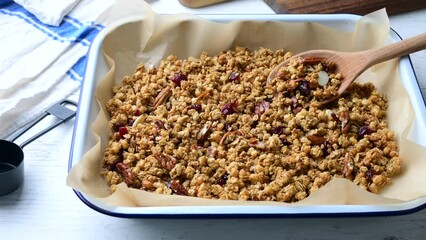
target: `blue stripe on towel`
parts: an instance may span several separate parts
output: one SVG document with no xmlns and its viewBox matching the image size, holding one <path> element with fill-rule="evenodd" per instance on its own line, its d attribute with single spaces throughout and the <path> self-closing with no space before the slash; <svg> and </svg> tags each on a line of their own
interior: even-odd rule
<svg viewBox="0 0 426 240">
<path fill-rule="evenodd" d="M 83 56 L 72 66 L 70 70 L 68 70 L 66 74 L 72 79 L 75 81 L 82 82 L 84 73 L 85 73 L 85 68 L 87 60 L 87 56 Z"/>
<path fill-rule="evenodd" d="M 50 26 L 42 23 L 33 15 L 21 6 L 15 3 L 11 3 L 0 9 L 0 13 L 7 15 L 12 16 L 18 17 L 42 32 L 48 36 L 53 39 L 61 42 L 80 43 L 85 46 L 88 46 L 93 40 L 98 33 L 103 29 L 102 25 L 92 23 L 88 26 L 82 23 L 76 19 L 68 16 L 66 18 L 70 21 L 62 21 L 59 27 Z"/>
<path fill-rule="evenodd" d="M 60 26 L 56 27 L 44 24 L 37 19 L 34 15 L 18 4 L 17 4 L 12 1 L 5 0 L 7 1 L 0 1 L 0 15 L 3 14 L 19 18 L 43 33 L 55 41 L 66 42 L 73 44 L 80 44 L 86 47 L 89 46 L 96 36 L 104 27 L 103 25 L 92 22 L 84 22 L 84 23 L 77 19 L 69 16 L 65 16 Z M 85 72 L 85 68 L 87 60 L 86 56 L 82 56 L 66 73 L 72 80 L 82 82 L 83 77 Z"/>
<path fill-rule="evenodd" d="M 78 19 L 68 16 L 64 16 L 63 20 L 66 21 L 71 22 L 69 23 L 77 25 L 77 27 L 83 27 L 96 28 L 100 30 L 101 30 L 106 26 L 104 26 L 100 24 L 96 24 L 95 22 L 91 21 L 84 23 L 80 22 Z"/>
</svg>

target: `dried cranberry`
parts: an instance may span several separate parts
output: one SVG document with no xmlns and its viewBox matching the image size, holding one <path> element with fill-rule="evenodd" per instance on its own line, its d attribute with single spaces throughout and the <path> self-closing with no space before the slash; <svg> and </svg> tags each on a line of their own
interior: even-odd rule
<svg viewBox="0 0 426 240">
<path fill-rule="evenodd" d="M 134 112 L 134 116 L 140 116 L 141 115 L 141 111 L 138 109 Z"/>
<path fill-rule="evenodd" d="M 298 84 L 297 90 L 299 90 L 300 94 L 305 95 L 303 96 L 308 96 L 310 93 L 310 87 L 309 82 L 305 80 L 301 80 L 300 82 L 299 80 L 299 86 Z"/>
<path fill-rule="evenodd" d="M 122 152 L 123 154 L 123 149 L 120 149 L 120 153 L 118 157 L 118 159 L 116 159 L 113 163 L 109 164 L 105 164 L 104 166 L 107 170 L 112 171 L 118 170 L 117 169 L 117 164 L 122 163 L 123 163 L 123 157 Z"/>
<path fill-rule="evenodd" d="M 361 139 L 362 138 L 366 135 L 368 135 L 374 132 L 372 131 L 374 130 L 372 130 L 366 125 L 362 126 L 361 126 L 358 131 L 358 135 Z"/>
<path fill-rule="evenodd" d="M 240 78 L 240 73 L 238 72 L 234 72 L 230 74 L 228 78 L 229 83 L 230 82 L 234 82 L 239 80 Z"/>
<path fill-rule="evenodd" d="M 224 187 L 222 186 L 226 185 L 226 183 L 228 179 L 228 174 L 225 174 L 223 175 L 218 179 L 216 183 L 221 186 Z"/>
<path fill-rule="evenodd" d="M 113 127 L 114 131 L 117 132 L 118 132 L 120 128 L 125 126 L 125 124 L 115 124 Z"/>
<path fill-rule="evenodd" d="M 327 140 L 323 143 L 324 147 L 322 150 L 323 150 L 323 153 L 325 156 L 328 155 L 328 149 L 332 149 L 332 145 L 330 141 Z"/>
<path fill-rule="evenodd" d="M 120 127 L 120 125 L 117 125 L 117 124 L 113 126 L 114 131 L 117 132 Z"/>
<path fill-rule="evenodd" d="M 235 113 L 235 110 L 237 106 L 238 105 L 236 101 L 233 102 L 229 103 L 228 103 L 223 106 L 221 110 L 222 114 L 225 116 Z"/>
<path fill-rule="evenodd" d="M 371 171 L 367 171 L 365 174 L 367 178 L 371 178 L 373 175 Z"/>
<path fill-rule="evenodd" d="M 222 114 L 226 116 L 227 115 L 233 114 L 236 111 L 232 108 L 231 104 L 227 103 L 229 104 L 225 104 L 222 108 L 221 113 L 222 111 Z"/>
<path fill-rule="evenodd" d="M 202 106 L 199 104 L 192 104 L 189 108 L 189 109 L 193 109 L 197 111 L 197 112 L 201 112 L 202 110 Z"/>
<path fill-rule="evenodd" d="M 253 128 L 255 128 L 259 123 L 258 119 L 257 121 L 256 119 L 255 122 L 254 120 L 250 126 Z"/>
<path fill-rule="evenodd" d="M 274 135 L 272 134 L 277 134 L 279 136 L 283 134 L 284 133 L 284 129 L 282 127 L 278 126 L 279 127 L 275 127 L 269 131 L 269 134 Z"/>
<path fill-rule="evenodd" d="M 176 84 L 177 86 L 181 86 L 181 81 L 185 81 L 189 79 L 187 77 L 186 75 L 182 73 L 179 73 L 172 78 L 172 82 Z"/>
<path fill-rule="evenodd" d="M 119 130 L 118 131 L 121 138 L 123 138 L 125 134 L 128 134 L 128 128 L 126 127 L 119 127 Z"/>
<path fill-rule="evenodd" d="M 110 171 L 114 171 L 116 168 L 116 163 L 115 162 L 111 164 L 104 164 L 104 168 L 105 168 Z M 118 164 L 118 161 L 117 162 Z"/>
<path fill-rule="evenodd" d="M 285 137 L 284 137 L 280 138 L 280 139 L 283 145 L 288 146 L 291 144 Z"/>
<path fill-rule="evenodd" d="M 372 182 L 372 180 L 374 176 L 374 175 L 378 174 L 373 170 L 368 170 L 365 174 L 366 178 L 368 182 Z"/>
</svg>

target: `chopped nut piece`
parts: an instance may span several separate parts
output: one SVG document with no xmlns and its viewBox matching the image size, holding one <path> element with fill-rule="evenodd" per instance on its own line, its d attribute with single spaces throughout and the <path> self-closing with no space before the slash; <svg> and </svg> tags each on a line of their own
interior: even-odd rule
<svg viewBox="0 0 426 240">
<path fill-rule="evenodd" d="M 154 101 L 153 106 L 154 104 L 154 108 L 156 108 L 161 105 L 165 103 L 172 94 L 172 91 L 170 87 L 168 86 L 162 90 L 157 96 Z"/>
<path fill-rule="evenodd" d="M 207 139 L 211 129 L 211 124 L 207 123 L 209 124 L 204 125 L 203 128 L 198 131 L 197 136 L 197 143 L 202 146 Z"/>
<path fill-rule="evenodd" d="M 177 162 L 175 158 L 172 157 L 162 153 L 156 153 L 154 156 L 160 163 L 162 167 L 163 168 L 169 171 L 173 169 L 175 166 Z"/>
<path fill-rule="evenodd" d="M 250 138 L 248 142 L 249 146 L 255 147 L 259 149 L 264 149 L 266 148 L 266 144 L 261 141 L 257 140 L 259 139 L 254 138 Z"/>
<path fill-rule="evenodd" d="M 188 194 L 188 190 L 181 184 L 177 181 L 176 180 L 172 180 L 170 183 L 170 187 L 174 193 L 176 193 L 178 195 L 183 195 L 187 196 Z"/>
<path fill-rule="evenodd" d="M 345 112 L 342 112 L 340 116 L 342 117 L 340 117 L 341 125 L 341 130 L 343 134 L 345 134 L 349 132 L 351 125 L 350 119 L 349 117 L 349 113 L 347 111 L 343 111 Z"/>
<path fill-rule="evenodd" d="M 200 100 L 205 98 L 211 94 L 212 90 L 213 89 L 208 89 L 204 91 L 197 96 L 197 99 Z"/>
<path fill-rule="evenodd" d="M 324 137 L 320 136 L 312 135 L 308 135 L 307 137 L 311 142 L 314 145 L 319 145 L 323 144 L 326 140 Z"/>
<path fill-rule="evenodd" d="M 155 119 L 154 124 L 158 130 L 166 129 L 165 126 L 164 122 L 160 120 L 156 120 Z"/>
<path fill-rule="evenodd" d="M 223 144 L 226 140 L 228 136 L 233 135 L 241 135 L 241 132 L 239 131 L 234 131 L 230 132 L 226 132 L 225 134 L 221 139 L 219 143 L 219 145 L 223 145 Z"/>
<path fill-rule="evenodd" d="M 343 175 L 347 178 L 351 179 L 354 167 L 353 161 L 349 154 L 350 153 L 346 153 L 344 160 L 343 173 Z"/>
<path fill-rule="evenodd" d="M 134 180 L 135 180 L 134 177 L 131 172 L 131 168 L 130 168 L 126 165 L 122 163 L 117 163 L 116 166 L 117 170 L 122 174 L 126 183 L 126 184 L 130 185 L 133 184 Z"/>
<path fill-rule="evenodd" d="M 257 103 L 256 102 L 255 108 L 255 112 L 257 115 L 261 115 L 267 110 L 270 108 L 270 103 L 266 101 L 261 102 Z"/>
</svg>

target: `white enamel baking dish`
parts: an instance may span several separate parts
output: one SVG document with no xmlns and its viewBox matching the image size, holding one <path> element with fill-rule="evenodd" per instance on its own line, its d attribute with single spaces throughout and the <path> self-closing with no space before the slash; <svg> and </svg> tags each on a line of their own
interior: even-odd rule
<svg viewBox="0 0 426 240">
<path fill-rule="evenodd" d="M 183 206 L 157 207 L 117 207 L 104 204 L 79 191 L 75 191 L 79 198 L 92 209 L 105 214 L 120 217 L 142 218 L 153 217 L 269 217 L 348 216 L 367 216 L 408 214 L 417 211 L 426 207 L 426 197 L 419 198 L 414 200 L 398 204 L 384 205 L 328 205 L 306 206 Z M 99 109 L 94 96 L 95 89 L 99 81 L 109 69 L 108 65 L 102 53 L 102 43 L 105 36 L 105 30 L 96 37 L 88 53 L 88 61 L 84 81 L 82 85 L 70 156 L 69 163 L 69 170 L 80 160 L 84 153 L 94 145 L 93 137 L 88 129 L 89 123 L 93 122 Z M 294 22 L 317 22 L 344 31 L 352 31 L 360 16 L 344 14 L 336 15 L 203 15 L 202 17 L 216 21 L 223 22 L 235 20 L 264 20 Z M 405 57 L 400 60 L 400 74 L 406 89 L 413 103 L 413 107 L 416 114 L 418 126 L 416 126 L 417 130 L 426 133 L 425 127 L 426 107 L 409 57 Z M 401 39 L 395 31 L 391 31 L 389 35 L 389 41 L 393 42 Z"/>
</svg>

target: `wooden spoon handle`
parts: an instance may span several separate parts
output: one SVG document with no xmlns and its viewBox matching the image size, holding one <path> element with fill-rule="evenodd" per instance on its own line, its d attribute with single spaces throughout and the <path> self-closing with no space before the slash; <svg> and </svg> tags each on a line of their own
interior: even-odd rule
<svg viewBox="0 0 426 240">
<path fill-rule="evenodd" d="M 426 49 L 426 33 L 424 33 L 419 35 L 388 45 L 381 48 L 368 50 L 363 52 L 363 54 L 365 57 L 367 68 L 372 66 L 378 63 L 382 62 L 398 57 L 404 56 L 414 52 Z"/>
<path fill-rule="evenodd" d="M 195 8 L 201 7 L 213 4 L 225 1 L 227 0 L 179 0 L 179 2 L 183 5 L 188 7 Z"/>
</svg>

